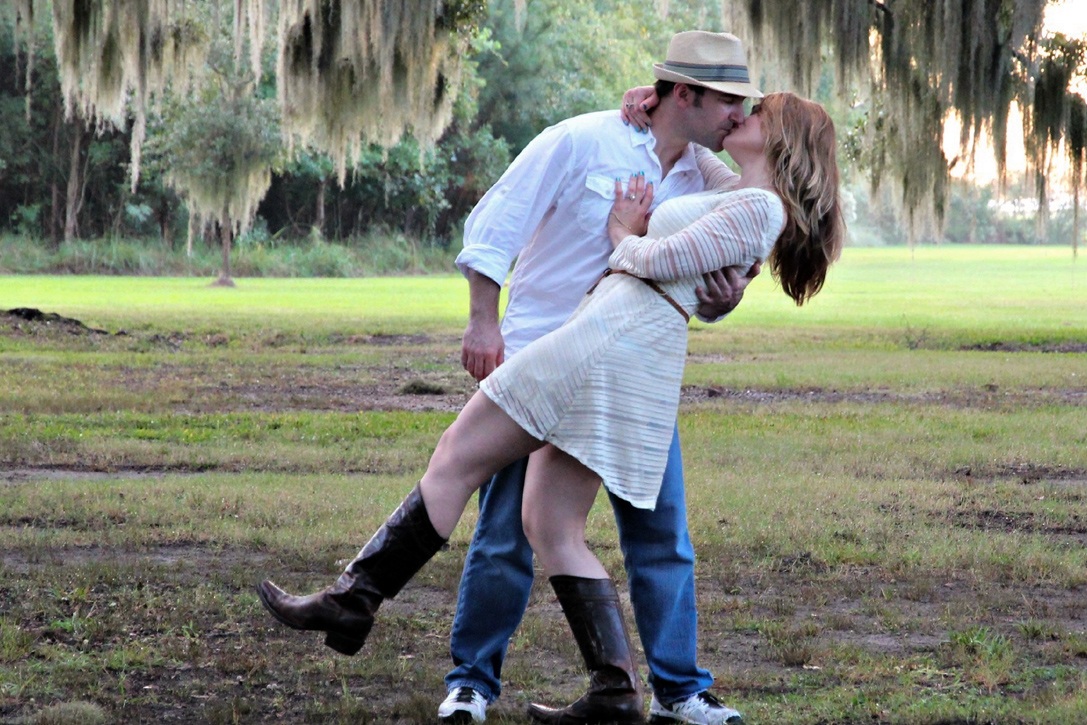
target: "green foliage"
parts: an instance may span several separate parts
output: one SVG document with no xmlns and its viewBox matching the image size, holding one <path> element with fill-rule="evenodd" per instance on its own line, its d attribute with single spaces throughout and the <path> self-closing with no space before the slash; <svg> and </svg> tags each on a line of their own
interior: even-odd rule
<svg viewBox="0 0 1087 725">
<path fill-rule="evenodd" d="M 438 237 L 448 240 L 468 212 L 508 165 L 509 157 L 505 141 L 494 137 L 487 126 L 471 131 L 458 126 L 445 136 L 436 148 L 423 153 L 413 139 L 408 139 L 387 151 L 372 146 L 360 156 L 351 184 L 344 192 L 352 196 L 360 207 L 369 210 L 368 221 L 372 226 L 393 228 L 416 237 Z"/>
<path fill-rule="evenodd" d="M 494 47 L 479 58 L 479 74 L 485 83 L 479 97 L 479 121 L 491 125 L 496 135 L 506 139 L 516 154 L 542 129 L 572 115 L 617 107 L 623 91 L 632 86 L 652 83 L 652 63 L 662 58 L 673 26 L 663 20 L 653 3 L 630 3 L 619 0 L 538 0 L 522 16 L 517 15 L 517 0 L 496 0 L 489 4 L 488 24 L 493 34 Z M 681 27 L 681 19 L 672 19 L 676 27 Z"/>
<path fill-rule="evenodd" d="M 423 243 L 401 233 L 379 232 L 334 243 L 321 240 L 284 241 L 270 238 L 258 228 L 241 237 L 232 257 L 234 274 L 239 277 L 357 277 L 375 275 L 445 272 L 452 270 L 455 251 L 442 246 Z M 24 237 L 15 235 L 0 235 L 0 274 L 43 274 L 191 276 L 205 277 L 215 273 L 221 262 L 220 251 L 200 244 L 191 257 L 182 249 L 172 249 L 159 240 L 111 237 L 99 239 L 62 242 L 53 250 Z"/>
<path fill-rule="evenodd" d="M 240 69 L 224 47 L 212 53 L 207 77 L 190 93 L 172 95 L 160 106 L 160 113 L 149 132 L 147 151 L 156 160 L 166 182 L 178 191 L 202 220 L 246 228 L 268 187 L 273 166 L 283 153 L 275 102 L 255 93 L 247 70 Z"/>
</svg>

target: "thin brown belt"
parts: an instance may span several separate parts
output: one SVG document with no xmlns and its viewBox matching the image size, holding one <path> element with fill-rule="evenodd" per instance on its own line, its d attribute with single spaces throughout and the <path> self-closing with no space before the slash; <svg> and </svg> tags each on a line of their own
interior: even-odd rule
<svg viewBox="0 0 1087 725">
<path fill-rule="evenodd" d="M 588 290 L 587 294 L 592 294 L 600 282 L 605 278 L 613 274 L 620 274 L 632 277 L 643 282 L 670 304 L 674 308 L 679 312 L 686 322 L 689 322 L 690 316 L 682 306 L 672 297 L 655 281 L 651 279 L 639 277 L 625 270 L 618 270 L 609 268 L 604 272 L 599 280 Z"/>
</svg>

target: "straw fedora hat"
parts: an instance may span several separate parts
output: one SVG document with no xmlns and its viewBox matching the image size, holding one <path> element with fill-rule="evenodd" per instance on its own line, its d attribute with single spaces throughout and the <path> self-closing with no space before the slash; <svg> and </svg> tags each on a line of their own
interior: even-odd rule
<svg viewBox="0 0 1087 725">
<path fill-rule="evenodd" d="M 745 54 L 740 39 L 731 34 L 700 31 L 677 32 L 670 41 L 665 62 L 654 64 L 654 75 L 657 79 L 706 87 L 723 93 L 745 97 L 760 98 L 764 95 L 751 83 Z"/>
</svg>

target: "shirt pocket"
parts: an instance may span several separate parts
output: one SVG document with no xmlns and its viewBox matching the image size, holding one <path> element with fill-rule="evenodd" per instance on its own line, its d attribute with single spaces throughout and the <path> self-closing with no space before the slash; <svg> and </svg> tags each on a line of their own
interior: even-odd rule
<svg viewBox="0 0 1087 725">
<path fill-rule="evenodd" d="M 587 175 L 581 199 L 578 203 L 578 223 L 586 232 L 603 236 L 606 232 L 608 215 L 614 202 L 614 177 L 592 173 Z"/>
</svg>

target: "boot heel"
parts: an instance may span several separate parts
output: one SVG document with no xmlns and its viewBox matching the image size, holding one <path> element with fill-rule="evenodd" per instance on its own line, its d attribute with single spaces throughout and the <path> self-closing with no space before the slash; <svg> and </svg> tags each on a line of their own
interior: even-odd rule
<svg viewBox="0 0 1087 725">
<path fill-rule="evenodd" d="M 336 651 L 344 655 L 353 656 L 361 649 L 365 641 L 365 638 L 358 638 L 336 632 L 327 632 L 324 644 Z"/>
</svg>

